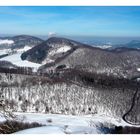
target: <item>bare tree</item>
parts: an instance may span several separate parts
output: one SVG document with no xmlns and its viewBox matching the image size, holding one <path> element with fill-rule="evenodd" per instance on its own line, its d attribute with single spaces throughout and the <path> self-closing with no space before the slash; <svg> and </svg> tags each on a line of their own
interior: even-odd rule
<svg viewBox="0 0 140 140">
<path fill-rule="evenodd" d="M 12 120 L 16 118 L 16 114 L 15 116 L 12 112 L 12 110 L 10 110 L 10 108 L 8 104 L 6 104 L 6 100 L 3 94 L 3 92 L 4 88 L 2 87 L 1 86 L 0 93 L 0 115 L 1 115 L 7 120 Z"/>
</svg>

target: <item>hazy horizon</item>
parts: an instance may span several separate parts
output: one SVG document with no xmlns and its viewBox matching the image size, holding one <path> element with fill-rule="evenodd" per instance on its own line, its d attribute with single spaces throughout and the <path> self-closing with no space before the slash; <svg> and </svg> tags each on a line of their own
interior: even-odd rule
<svg viewBox="0 0 140 140">
<path fill-rule="evenodd" d="M 113 36 L 114 37 L 110 36 L 88 36 L 80 35 L 82 36 L 63 35 L 55 34 L 57 35 L 53 35 L 49 37 L 62 37 L 70 39 L 81 42 L 89 44 L 95 43 L 99 43 L 114 44 L 123 44 L 131 42 L 133 40 L 139 40 L 140 42 L 140 38 L 139 36 L 137 37 L 129 37 L 125 36 L 127 37 L 123 37 L 119 36 L 121 37 L 115 36 L 117 37 Z M 21 35 L 28 35 L 38 37 L 44 40 L 47 40 L 49 38 L 48 34 L 44 35 L 27 34 L 0 34 L 0 37 L 11 37 Z"/>
</svg>

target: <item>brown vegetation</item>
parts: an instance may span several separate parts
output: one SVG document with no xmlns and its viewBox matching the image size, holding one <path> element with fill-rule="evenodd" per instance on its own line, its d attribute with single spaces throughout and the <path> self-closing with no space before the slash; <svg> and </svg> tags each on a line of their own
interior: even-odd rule
<svg viewBox="0 0 140 140">
<path fill-rule="evenodd" d="M 9 134 L 22 130 L 30 128 L 39 127 L 43 125 L 40 124 L 35 122 L 31 123 L 25 123 L 16 121 L 8 120 L 7 121 L 0 123 L 0 134 Z"/>
</svg>

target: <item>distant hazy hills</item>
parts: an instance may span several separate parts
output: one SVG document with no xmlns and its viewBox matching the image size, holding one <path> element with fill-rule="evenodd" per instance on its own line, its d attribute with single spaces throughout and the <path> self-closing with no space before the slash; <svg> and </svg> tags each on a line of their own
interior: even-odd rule
<svg viewBox="0 0 140 140">
<path fill-rule="evenodd" d="M 43 40 L 39 38 L 33 36 L 23 35 L 18 35 L 20 36 L 8 37 L 0 37 L 0 49 L 5 48 L 3 49 L 10 48 L 14 49 L 17 48 L 21 48 L 25 46 L 34 46 L 40 44 Z"/>
<path fill-rule="evenodd" d="M 129 48 L 136 49 L 140 49 L 140 40 L 133 40 L 128 43 L 124 44 L 118 44 L 113 46 L 113 48 Z"/>
</svg>

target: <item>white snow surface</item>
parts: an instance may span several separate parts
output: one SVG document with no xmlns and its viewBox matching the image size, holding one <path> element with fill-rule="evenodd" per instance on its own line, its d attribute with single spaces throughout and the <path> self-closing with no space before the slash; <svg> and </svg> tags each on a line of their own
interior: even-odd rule
<svg viewBox="0 0 140 140">
<path fill-rule="evenodd" d="M 17 49 L 16 51 L 19 52 L 24 52 L 32 48 L 31 46 L 26 46 L 28 45 L 24 46 L 24 48 Z"/>
<path fill-rule="evenodd" d="M 97 115 L 91 115 L 77 116 L 69 115 L 51 114 L 32 113 L 16 113 L 18 116 L 18 118 L 24 118 L 23 122 L 29 122 L 29 123 L 33 122 L 37 122 L 46 126 L 39 127 L 35 128 L 28 129 L 16 132 L 15 134 L 100 134 L 102 133 L 98 126 L 103 123 L 103 124 L 107 123 L 112 124 L 118 126 L 131 126 L 125 122 L 121 119 L 118 119 L 112 118 L 108 116 L 96 114 Z"/>
<path fill-rule="evenodd" d="M 13 134 L 99 134 L 103 133 L 101 129 L 98 128 L 103 124 L 107 126 L 107 127 L 111 127 L 108 125 L 123 126 L 132 126 L 121 119 L 113 118 L 112 117 L 100 114 L 90 115 L 76 116 L 70 115 L 52 114 L 33 113 L 15 113 L 17 116 L 17 120 L 24 122 L 32 123 L 33 122 L 37 122 L 45 126 L 27 129 L 16 132 Z M 0 122 L 1 122 L 5 121 L 4 116 L 3 118 L 1 113 L 0 116 Z M 140 127 L 140 126 L 134 126 L 136 127 Z"/>
<path fill-rule="evenodd" d="M 63 128 L 62 128 L 55 126 L 44 126 L 42 127 L 33 128 L 29 129 L 20 131 L 15 133 L 16 134 L 66 134 L 63 132 Z"/>
<path fill-rule="evenodd" d="M 0 112 L 0 123 L 6 121 L 6 120 Z"/>
<path fill-rule="evenodd" d="M 140 72 L 140 68 L 136 68 L 138 69 L 136 70 Z"/>
<path fill-rule="evenodd" d="M 104 49 L 111 48 L 113 46 L 109 45 L 100 45 L 102 46 L 97 45 L 96 47 Z"/>
<path fill-rule="evenodd" d="M 54 55 L 59 53 L 63 53 L 68 51 L 72 48 L 69 46 L 65 46 L 67 45 L 60 47 L 59 47 L 55 49 L 54 48 L 51 50 L 50 51 L 48 54 L 49 55 Z"/>
<path fill-rule="evenodd" d="M 61 53 L 69 51 L 71 48 L 70 46 L 64 46 L 60 48 L 55 52 L 57 53 Z"/>
<path fill-rule="evenodd" d="M 13 40 L 3 39 L 5 40 L 1 39 L 0 40 L 0 45 L 6 44 L 10 45 L 14 43 L 14 41 Z"/>
<path fill-rule="evenodd" d="M 61 54 L 66 52 L 72 49 L 71 48 L 70 46 L 63 45 L 65 46 L 61 46 L 57 45 L 59 46 L 53 46 L 52 49 L 49 50 L 47 58 L 42 62 L 42 64 L 51 63 L 55 61 L 55 59 L 54 61 L 52 57 L 58 54 Z"/>
<path fill-rule="evenodd" d="M 41 65 L 42 64 L 38 64 L 36 63 L 30 62 L 26 60 L 23 61 L 21 58 L 21 54 L 23 54 L 21 52 L 19 53 L 20 52 L 13 54 L 0 59 L 0 60 L 4 61 L 8 61 L 18 66 L 25 67 L 39 68 Z"/>
<path fill-rule="evenodd" d="M 0 55 L 9 54 L 11 51 L 11 49 L 1 49 L 0 51 Z"/>
<path fill-rule="evenodd" d="M 28 113 L 18 113 L 19 117 L 23 115 L 24 115 L 24 122 L 29 122 L 29 123 L 33 122 L 37 122 L 47 126 L 28 129 L 14 133 L 17 134 L 97 134 L 101 132 L 97 129 L 97 128 L 89 126 L 89 121 L 91 118 L 91 116 L 75 116 L 69 115 L 51 114 L 46 114 Z M 53 122 L 49 122 L 50 119 Z"/>
</svg>

